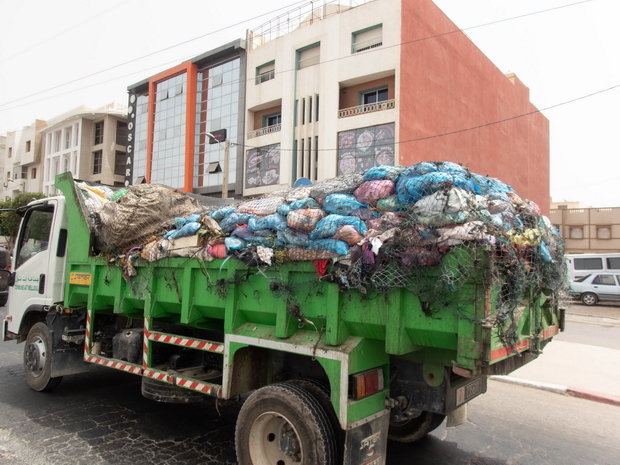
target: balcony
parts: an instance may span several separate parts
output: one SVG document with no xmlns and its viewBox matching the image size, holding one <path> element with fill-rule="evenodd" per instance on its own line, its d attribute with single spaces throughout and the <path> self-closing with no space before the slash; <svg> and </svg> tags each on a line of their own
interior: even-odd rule
<svg viewBox="0 0 620 465">
<path fill-rule="evenodd" d="M 274 125 L 265 127 L 255 130 L 248 132 L 246 136 L 246 139 L 250 139 L 268 134 L 269 134 L 281 131 L 281 123 L 279 123 Z"/>
<path fill-rule="evenodd" d="M 393 99 L 358 106 L 339 110 L 338 114 L 338 118 L 343 118 L 365 114 L 380 111 L 387 110 L 395 108 L 395 100 Z"/>
</svg>

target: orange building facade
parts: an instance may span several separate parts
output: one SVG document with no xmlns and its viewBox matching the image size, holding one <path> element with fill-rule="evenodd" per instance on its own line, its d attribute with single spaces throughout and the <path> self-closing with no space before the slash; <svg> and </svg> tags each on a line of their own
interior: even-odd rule
<svg viewBox="0 0 620 465">
<path fill-rule="evenodd" d="M 548 215 L 550 206 L 549 191 L 549 122 L 529 101 L 529 90 L 514 74 L 504 75 L 431 0 L 402 0 L 401 59 L 399 94 L 399 161 L 402 166 L 428 160 L 448 160 L 462 164 L 474 172 L 498 178 L 509 184 L 521 195 L 538 203 L 544 213 Z"/>
</svg>

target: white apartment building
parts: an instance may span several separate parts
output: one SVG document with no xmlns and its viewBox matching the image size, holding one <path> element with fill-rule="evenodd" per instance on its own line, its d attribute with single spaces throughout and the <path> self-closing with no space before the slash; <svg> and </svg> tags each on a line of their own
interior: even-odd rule
<svg viewBox="0 0 620 465">
<path fill-rule="evenodd" d="M 127 107 L 119 103 L 111 103 L 100 108 L 94 109 L 84 105 L 49 120 L 46 128 L 42 130 L 44 158 L 42 189 L 43 194 L 48 195 L 57 194 L 54 185 L 55 175 L 70 171 L 74 178 L 114 186 L 122 186 L 124 182 L 126 159 L 127 131 Z"/>
<path fill-rule="evenodd" d="M 246 157 L 244 195 L 264 194 L 278 186 L 289 186 L 298 178 L 306 178 L 313 182 L 348 172 L 347 161 L 361 166 L 365 160 L 347 155 L 337 140 L 349 136 L 356 141 L 366 131 L 373 134 L 371 144 L 379 139 L 376 134 L 385 135 L 386 165 L 399 161 L 394 152 L 398 117 L 395 102 L 395 90 L 398 86 L 400 59 L 400 17 L 394 13 L 400 11 L 400 0 L 384 0 L 353 8 L 329 2 L 320 7 L 290 12 L 248 32 L 246 115 Z M 368 167 L 375 165 L 374 149 L 370 148 L 373 154 Z"/>
<path fill-rule="evenodd" d="M 41 137 L 40 132 L 46 125 L 46 121 L 36 120 L 35 123 L 20 130 L 8 132 L 4 143 L 5 147 L 3 159 L 4 165 L 4 175 L 1 198 L 5 200 L 9 200 L 24 192 L 41 192 Z"/>
</svg>

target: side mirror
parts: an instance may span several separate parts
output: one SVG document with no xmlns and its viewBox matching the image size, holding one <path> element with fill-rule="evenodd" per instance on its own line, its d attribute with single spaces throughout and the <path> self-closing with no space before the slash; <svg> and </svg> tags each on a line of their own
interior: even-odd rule
<svg viewBox="0 0 620 465">
<path fill-rule="evenodd" d="M 4 291 L 6 290 L 8 286 L 13 286 L 15 282 L 15 277 L 13 273 L 12 273 L 8 270 L 0 270 L 0 292 Z"/>
</svg>

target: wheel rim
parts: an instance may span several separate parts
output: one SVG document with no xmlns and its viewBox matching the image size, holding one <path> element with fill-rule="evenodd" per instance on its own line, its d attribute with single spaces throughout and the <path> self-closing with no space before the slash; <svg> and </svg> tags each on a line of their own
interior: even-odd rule
<svg viewBox="0 0 620 465">
<path fill-rule="evenodd" d="M 26 357 L 26 365 L 34 377 L 39 377 L 43 372 L 46 361 L 46 350 L 44 341 L 38 336 L 27 346 L 25 353 Z"/>
<path fill-rule="evenodd" d="M 583 302 L 588 305 L 591 305 L 595 303 L 596 301 L 595 297 L 592 295 L 588 294 L 583 296 Z"/>
<path fill-rule="evenodd" d="M 249 450 L 253 463 L 280 465 L 299 464 L 303 462 L 303 452 L 299 436 L 293 425 L 284 417 L 280 414 L 273 412 L 266 412 L 257 418 L 251 427 Z"/>
</svg>

